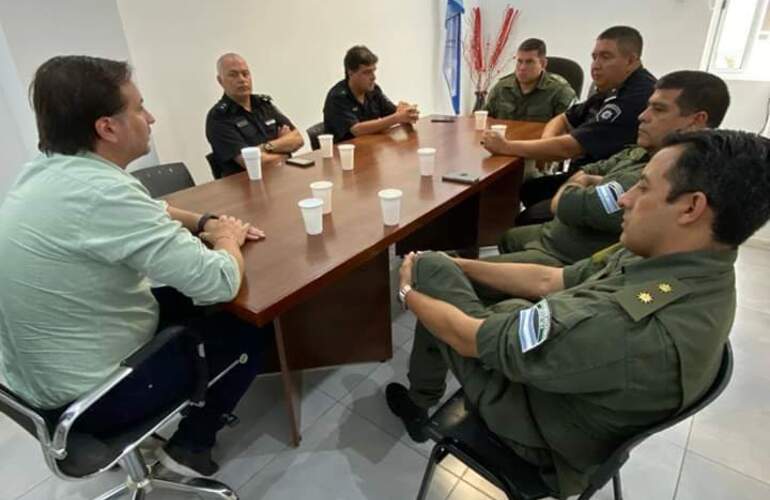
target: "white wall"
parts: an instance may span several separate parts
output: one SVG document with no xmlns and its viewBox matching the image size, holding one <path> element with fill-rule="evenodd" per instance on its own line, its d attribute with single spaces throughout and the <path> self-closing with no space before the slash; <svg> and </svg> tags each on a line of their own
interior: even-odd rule
<svg viewBox="0 0 770 500">
<path fill-rule="evenodd" d="M 21 163 L 36 154 L 37 136 L 34 118 L 27 97 L 27 89 L 37 67 L 52 56 L 66 54 L 83 54 L 130 61 L 128 46 L 115 0 L 27 0 L 22 2 L 14 0 L 0 0 L 0 89 L 5 97 L 5 108 L 0 116 L 0 130 L 15 128 L 17 132 L 14 140 L 22 144 L 23 157 L 10 159 L 3 153 L 2 160 L 3 173 L 0 179 L 0 196 L 4 195 L 6 180 L 15 177 Z M 156 155 L 152 154 L 137 163 L 157 163 Z M 10 140 L 3 136 L 3 142 Z"/>
<path fill-rule="evenodd" d="M 582 65 L 585 75 L 584 96 L 590 83 L 590 56 L 596 37 L 605 29 L 614 25 L 629 25 L 639 30 L 644 40 L 643 63 L 654 75 L 659 76 L 676 69 L 697 69 L 701 58 L 711 17 L 709 2 L 704 0 L 520 0 L 513 2 L 507 0 L 485 0 L 481 3 L 486 32 L 493 39 L 499 26 L 502 10 L 508 3 L 521 11 L 511 36 L 514 49 L 523 40 L 530 37 L 542 38 L 546 43 L 550 55 L 570 58 Z"/>
<path fill-rule="evenodd" d="M 16 175 L 20 166 L 27 158 L 27 153 L 24 148 L 17 124 L 14 119 L 4 94 L 0 91 L 0 150 L 2 153 L 0 155 L 0 200 L 1 202 Z"/>
<path fill-rule="evenodd" d="M 158 120 L 152 131 L 161 162 L 184 160 L 199 183 L 211 178 L 205 156 L 210 150 L 204 134 L 205 114 L 221 95 L 221 89 L 215 79 L 215 61 L 223 52 L 234 51 L 242 54 L 251 66 L 254 92 L 270 94 L 281 110 L 302 130 L 321 120 L 323 103 L 327 90 L 343 76 L 343 55 L 354 44 L 364 43 L 379 56 L 378 81 L 390 99 L 417 102 L 423 113 L 448 108 L 443 82 L 439 77 L 439 48 L 443 31 L 443 2 L 435 0 L 344 1 L 340 0 L 226 0 L 215 2 L 204 0 L 117 0 L 142 93 L 148 106 Z"/>
</svg>

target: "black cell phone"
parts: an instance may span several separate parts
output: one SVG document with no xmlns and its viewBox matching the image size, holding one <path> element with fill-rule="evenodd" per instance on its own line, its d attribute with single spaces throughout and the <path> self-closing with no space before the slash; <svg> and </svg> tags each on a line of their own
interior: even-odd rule
<svg viewBox="0 0 770 500">
<path fill-rule="evenodd" d="M 308 167 L 314 165 L 314 160 L 306 158 L 297 157 L 287 158 L 286 163 L 288 164 L 301 167 Z"/>
<path fill-rule="evenodd" d="M 457 171 L 455 172 L 450 172 L 442 176 L 443 181 L 460 183 L 465 184 L 473 184 L 479 181 L 479 176 L 468 172 L 462 171 Z"/>
<path fill-rule="evenodd" d="M 451 115 L 435 115 L 431 117 L 431 122 L 439 122 L 452 123 L 456 121 L 456 117 Z"/>
</svg>

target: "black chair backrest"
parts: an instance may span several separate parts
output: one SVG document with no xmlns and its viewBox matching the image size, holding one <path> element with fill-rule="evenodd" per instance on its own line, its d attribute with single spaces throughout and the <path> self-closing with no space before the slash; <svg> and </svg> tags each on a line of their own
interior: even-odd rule
<svg viewBox="0 0 770 500">
<path fill-rule="evenodd" d="M 547 71 L 557 74 L 565 78 L 577 95 L 578 99 L 580 99 L 584 78 L 584 74 L 582 69 L 578 63 L 570 59 L 559 57 L 547 56 Z"/>
<path fill-rule="evenodd" d="M 320 122 L 307 129 L 307 133 L 310 141 L 311 149 L 314 150 L 320 149 L 320 144 L 318 138 L 318 136 L 326 132 L 325 131 L 324 122 Z"/>
<path fill-rule="evenodd" d="M 219 179 L 223 177 L 223 171 L 221 165 L 217 161 L 213 153 L 206 154 L 206 159 L 210 167 L 212 174 L 215 179 Z"/>
<path fill-rule="evenodd" d="M 37 439 L 39 439 L 36 423 L 30 415 L 24 412 L 19 410 L 19 407 L 24 408 L 27 412 L 37 415 L 45 423 L 44 417 L 36 409 L 32 407 L 19 397 L 12 391 L 4 385 L 0 383 L 0 413 L 3 413 Z M 46 421 L 46 427 L 50 432 L 50 427 Z"/>
<path fill-rule="evenodd" d="M 633 448 L 652 435 L 662 431 L 686 419 L 700 411 L 716 399 L 726 388 L 731 378 L 733 370 L 733 356 L 731 346 L 728 340 L 725 345 L 719 370 L 711 386 L 701 397 L 687 409 L 665 421 L 641 433 L 630 438 L 620 445 L 589 479 L 590 485 L 589 489 L 582 494 L 578 500 L 588 498 L 610 480 L 620 468 L 628 459 Z"/>
<path fill-rule="evenodd" d="M 157 198 L 184 189 L 195 186 L 193 179 L 184 163 L 178 162 L 149 167 L 131 172 L 146 187 L 153 198 Z"/>
</svg>

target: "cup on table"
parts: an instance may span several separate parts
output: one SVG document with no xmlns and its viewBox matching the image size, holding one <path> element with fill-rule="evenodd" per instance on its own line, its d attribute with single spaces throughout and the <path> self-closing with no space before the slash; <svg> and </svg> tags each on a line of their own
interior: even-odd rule
<svg viewBox="0 0 770 500">
<path fill-rule="evenodd" d="M 313 198 L 323 200 L 323 214 L 328 214 L 332 212 L 332 191 L 333 183 L 329 181 L 318 181 L 310 184 Z"/>
<path fill-rule="evenodd" d="M 322 158 L 333 158 L 333 134 L 322 134 L 318 135 L 318 139 L 320 147 Z"/>
<path fill-rule="evenodd" d="M 483 130 L 486 128 L 486 124 L 488 112 L 484 110 L 474 111 L 475 123 L 475 130 Z"/>
<path fill-rule="evenodd" d="M 241 152 L 248 174 L 250 180 L 260 180 L 262 177 L 261 150 L 257 147 L 249 147 L 241 149 Z"/>
<path fill-rule="evenodd" d="M 320 234 L 323 230 L 323 219 L 322 215 L 323 207 L 323 200 L 316 198 L 308 198 L 299 201 L 298 204 L 302 214 L 306 231 L 308 235 L 315 235 Z"/>
<path fill-rule="evenodd" d="M 342 169 L 342 170 L 349 171 L 354 169 L 354 155 L 355 145 L 349 144 L 341 144 L 337 146 L 339 153 Z"/>
<path fill-rule="evenodd" d="M 378 192 L 379 195 L 384 225 L 389 226 L 398 225 L 400 220 L 400 209 L 401 199 L 403 194 L 401 190 L 397 189 L 385 189 Z"/>
<path fill-rule="evenodd" d="M 431 147 L 427 147 L 423 148 L 419 148 L 417 152 L 419 159 L 420 170 L 421 176 L 432 176 L 434 172 L 435 161 L 435 157 L 436 149 Z"/>
<path fill-rule="evenodd" d="M 503 124 L 495 124 L 490 127 L 491 131 L 495 132 L 503 138 L 507 137 L 506 136 L 507 125 Z"/>
</svg>

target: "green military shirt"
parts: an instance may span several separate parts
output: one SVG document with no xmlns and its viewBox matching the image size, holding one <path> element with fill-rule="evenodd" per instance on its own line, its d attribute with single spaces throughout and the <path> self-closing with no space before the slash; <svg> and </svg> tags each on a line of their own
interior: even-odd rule
<svg viewBox="0 0 770 500">
<path fill-rule="evenodd" d="M 575 92 L 566 80 L 560 75 L 543 71 L 539 81 L 535 88 L 527 94 L 523 94 L 514 72 L 501 78 L 491 90 L 485 108 L 493 118 L 512 120 L 546 122 L 565 111 L 576 98 Z"/>
<path fill-rule="evenodd" d="M 539 226 L 535 229 L 531 226 L 511 229 L 504 234 L 500 245 L 502 253 L 513 252 L 493 259 L 500 261 L 517 261 L 517 250 L 533 250 L 541 252 L 565 265 L 574 263 L 591 255 L 595 252 L 616 242 L 621 232 L 622 212 L 617 202 L 620 196 L 637 182 L 650 156 L 646 149 L 636 146 L 630 146 L 609 158 L 583 167 L 586 174 L 603 176 L 601 184 L 592 187 L 568 186 L 563 191 L 559 201 L 554 219 Z"/>
<path fill-rule="evenodd" d="M 623 440 L 686 408 L 706 391 L 717 373 L 724 345 L 732 326 L 736 301 L 733 266 L 738 251 L 695 251 L 643 259 L 617 245 L 592 258 L 586 259 L 564 269 L 565 290 L 548 296 L 533 305 L 516 298 L 492 306 L 476 337 L 480 360 L 487 369 L 504 374 L 504 379 L 495 378 L 483 390 L 498 395 L 506 383 L 523 384 L 536 429 L 505 420 L 506 408 L 493 408 L 495 399 L 481 396 L 479 410 L 491 429 L 509 441 L 527 444 L 533 442 L 533 433 L 538 433 L 553 456 L 562 493 L 571 494 L 584 485 L 587 477 Z M 510 409 L 509 416 L 520 410 Z"/>
</svg>

